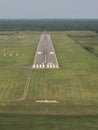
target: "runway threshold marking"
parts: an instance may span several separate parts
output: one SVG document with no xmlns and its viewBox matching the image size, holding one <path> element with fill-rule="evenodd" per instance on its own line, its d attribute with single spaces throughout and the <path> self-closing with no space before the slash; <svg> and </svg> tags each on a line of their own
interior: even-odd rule
<svg viewBox="0 0 98 130">
<path fill-rule="evenodd" d="M 36 69 L 37 68 L 38 69 L 43 68 L 56 68 L 57 67 L 58 69 L 58 65 L 51 64 L 47 64 L 46 67 L 44 66 L 46 65 L 40 64 L 41 65 L 36 64 L 38 65 L 34 65 L 31 67 Z"/>
</svg>

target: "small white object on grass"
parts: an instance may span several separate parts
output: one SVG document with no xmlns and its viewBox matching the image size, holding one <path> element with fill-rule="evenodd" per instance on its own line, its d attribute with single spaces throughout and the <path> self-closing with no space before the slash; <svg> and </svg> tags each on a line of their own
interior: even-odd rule
<svg viewBox="0 0 98 130">
<path fill-rule="evenodd" d="M 12 53 L 10 53 L 10 56 L 12 56 Z"/>
<path fill-rule="evenodd" d="M 3 55 L 4 56 L 6 56 L 5 52 Z"/>
<path fill-rule="evenodd" d="M 19 56 L 19 54 L 16 54 L 16 56 Z"/>
</svg>

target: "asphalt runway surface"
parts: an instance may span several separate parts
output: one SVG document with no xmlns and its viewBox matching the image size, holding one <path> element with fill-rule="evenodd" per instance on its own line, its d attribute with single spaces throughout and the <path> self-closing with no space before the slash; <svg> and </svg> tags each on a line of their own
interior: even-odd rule
<svg viewBox="0 0 98 130">
<path fill-rule="evenodd" d="M 41 35 L 37 50 L 34 61 L 32 68 L 34 69 L 35 67 L 35 69 L 39 68 L 37 69 L 42 68 L 53 68 L 51 69 L 55 68 L 59 68 L 58 62 L 57 59 L 54 48 L 52 42 L 50 35 Z"/>
</svg>

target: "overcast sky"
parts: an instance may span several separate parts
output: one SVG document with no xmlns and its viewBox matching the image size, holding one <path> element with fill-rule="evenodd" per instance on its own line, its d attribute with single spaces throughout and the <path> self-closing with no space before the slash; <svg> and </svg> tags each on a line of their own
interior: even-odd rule
<svg viewBox="0 0 98 130">
<path fill-rule="evenodd" d="M 30 19 L 34 19 L 51 18 L 90 18 L 88 19 L 97 18 L 98 20 L 98 0 L 0 0 L 0 18 L 3 19 L 10 19 L 8 18 L 14 19 L 12 18 L 18 19 L 16 18 L 21 19 L 19 18 L 23 19 L 26 18 Z"/>
</svg>

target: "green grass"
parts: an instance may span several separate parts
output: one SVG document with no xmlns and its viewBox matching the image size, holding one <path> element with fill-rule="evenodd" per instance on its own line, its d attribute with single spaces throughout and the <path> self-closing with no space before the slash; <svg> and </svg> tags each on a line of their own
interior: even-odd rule
<svg viewBox="0 0 98 130">
<path fill-rule="evenodd" d="M 8 115 L 0 115 L 0 129 L 7 130 L 14 130 L 12 129 L 17 130 L 17 129 L 20 130 L 28 130 L 26 129 L 33 130 L 31 129 L 36 130 L 47 130 L 45 129 L 49 130 L 51 129 L 52 130 L 97 130 L 98 128 L 98 122 L 97 124 L 98 117 L 96 116 L 92 117 L 88 116 L 42 116 L 32 115 L 34 116 L 30 115 L 12 115 L 6 114 Z"/>
<path fill-rule="evenodd" d="M 83 49 L 84 48 L 74 42 L 74 40 L 73 40 L 69 37 L 65 34 L 67 33 L 59 33 L 57 34 L 53 34 L 53 36 L 52 37 L 56 52 L 58 60 L 59 60 L 59 64 L 61 68 L 72 69 L 76 69 L 76 72 L 79 68 L 81 70 L 90 69 L 90 70 L 94 68 L 95 68 L 95 64 L 98 64 L 98 61 L 96 57 L 85 50 Z"/>
<path fill-rule="evenodd" d="M 6 39 L 8 35 L 15 35 L 17 33 L 14 31 L 0 31 L 0 40 L 2 40 Z"/>
<path fill-rule="evenodd" d="M 75 43 L 75 42 L 64 33 L 60 33 L 56 34 L 54 33 L 52 36 L 52 37 L 56 52 L 60 67 L 60 69 L 56 70 L 35 70 L 33 73 L 28 96 L 29 99 L 56 99 L 65 104 L 83 104 L 81 105 L 93 104 L 91 105 L 98 103 L 98 94 L 97 96 L 98 91 L 97 87 L 98 83 L 98 58 L 91 54 L 87 51 L 83 49 L 80 45 L 76 44 Z"/>
<path fill-rule="evenodd" d="M 0 102 L 6 101 L 9 100 L 14 100 L 21 97 L 23 94 L 23 92 L 25 85 L 28 75 L 28 71 L 26 70 L 17 70 L 19 69 L 13 70 L 5 70 L 7 69 L 3 70 L 4 69 L 0 70 Z"/>
<path fill-rule="evenodd" d="M 35 53 L 35 48 L 33 47 L 0 47 L 0 66 L 19 66 L 32 65 Z"/>
<path fill-rule="evenodd" d="M 76 36 L 85 37 L 90 36 L 88 37 L 96 36 L 96 33 L 92 31 L 85 31 L 87 30 L 82 31 L 78 31 L 72 30 L 74 31 L 66 31 L 66 34 L 74 37 Z"/>
<path fill-rule="evenodd" d="M 0 40 L 2 40 L 6 38 L 4 35 L 0 35 Z"/>
<path fill-rule="evenodd" d="M 37 46 L 39 40 L 40 34 L 39 32 L 20 32 L 16 34 L 15 34 L 13 38 L 4 43 L 0 45 L 0 66 L 19 66 L 32 65 L 34 58 Z"/>
<path fill-rule="evenodd" d="M 87 105 L 91 104 L 93 105 L 97 103 L 98 103 L 98 91 L 97 87 L 98 81 L 98 72 L 95 73 L 94 71 L 92 72 L 87 71 L 87 72 L 80 71 L 74 72 L 76 71 L 66 70 L 60 69 L 62 70 L 49 70 L 51 71 L 42 70 L 33 72 L 32 80 L 30 86 L 28 97 L 28 98 L 33 100 L 40 99 L 55 99 L 67 105 L 71 104 L 80 105 Z"/>
<path fill-rule="evenodd" d="M 9 40 L 3 44 L 0 45 L 1 46 L 35 46 L 33 45 L 38 44 L 39 39 L 41 32 L 25 31 L 27 32 L 23 31 L 25 32 L 20 31 L 22 32 L 18 32 L 14 34 L 13 33 L 13 38 Z"/>
<path fill-rule="evenodd" d="M 7 102 L 8 99 L 15 99 L 20 97 L 23 93 L 24 85 L 28 76 L 28 71 L 24 70 L 0 70 L 0 87 L 2 91 L 0 91 L 0 101 L 1 99 L 0 108 L 0 113 L 4 113 L 0 115 L 0 129 L 21 129 L 26 130 L 24 129 L 44 130 L 48 129 L 55 130 L 98 130 L 98 122 L 97 124 L 98 116 L 97 118 L 98 112 L 98 58 L 93 54 L 83 48 L 81 44 L 77 44 L 77 39 L 73 40 L 71 37 L 71 33 L 74 38 L 79 38 L 81 42 L 91 39 L 92 42 L 96 42 L 97 36 L 94 32 L 83 31 L 77 32 L 71 31 L 73 32 L 49 32 L 51 35 L 59 64 L 60 68 L 54 70 L 50 69 L 46 70 L 45 69 L 37 70 L 33 70 L 31 82 L 30 83 L 28 96 L 25 101 L 15 102 Z M 0 64 L 5 66 L 5 64 L 13 66 L 18 65 L 26 65 L 34 62 L 33 61 L 36 49 L 39 39 L 40 32 L 19 32 L 14 38 L 10 40 L 6 43 L 0 46 L 0 60 Z M 57 104 L 53 104 L 35 103 L 35 99 L 55 99 L 60 102 Z M 1 55 L 7 51 L 7 57 Z M 15 56 L 17 50 L 20 56 Z M 10 51 L 13 55 L 13 56 L 9 56 Z M 23 56 L 20 55 L 24 52 L 25 55 Z M 7 60 L 2 61 L 5 57 Z M 17 63 L 12 62 L 14 60 Z M 6 95 L 6 91 L 9 93 Z M 24 57 L 27 56 L 27 59 Z M 32 57 L 32 60 L 29 59 Z M 34 36 L 33 39 L 32 35 Z M 18 37 L 21 36 L 21 38 Z M 30 44 L 33 43 L 33 45 Z M 32 39 L 32 43 L 31 40 Z"/>
<path fill-rule="evenodd" d="M 94 33 L 96 32 L 88 31 L 67 31 L 66 34 L 72 38 L 77 44 L 79 44 L 84 47 L 89 48 L 89 47 L 92 48 L 91 53 L 92 53 L 98 57 L 98 34 Z"/>
</svg>

